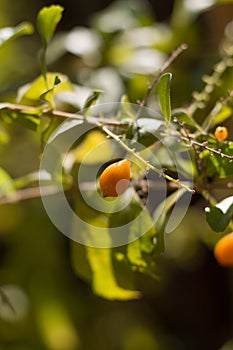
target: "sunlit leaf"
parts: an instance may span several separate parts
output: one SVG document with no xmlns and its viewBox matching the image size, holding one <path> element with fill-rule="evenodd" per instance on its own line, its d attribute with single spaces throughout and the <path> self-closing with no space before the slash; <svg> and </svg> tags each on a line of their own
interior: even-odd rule
<svg viewBox="0 0 233 350">
<path fill-rule="evenodd" d="M 91 208 L 86 204 L 81 196 L 77 196 L 77 201 L 76 210 L 79 217 L 83 220 L 77 225 L 74 221 L 72 231 L 72 238 L 77 241 L 82 240 L 85 248 L 84 249 L 80 246 L 73 247 L 73 254 L 78 253 L 79 251 L 80 256 L 72 257 L 72 261 L 76 272 L 83 278 L 88 281 L 91 285 L 94 293 L 99 296 L 109 300 L 127 300 L 139 298 L 140 294 L 138 291 L 126 289 L 118 285 L 116 274 L 113 262 L 113 249 L 107 247 L 111 247 L 111 239 L 108 228 L 108 217 Z M 79 261 L 84 258 L 83 262 Z"/>
<path fill-rule="evenodd" d="M 84 110 L 89 108 L 96 103 L 97 100 L 100 94 L 101 94 L 105 91 L 101 90 L 93 90 L 85 102 L 84 106 Z"/>
<path fill-rule="evenodd" d="M 48 89 L 47 87 L 44 78 L 40 76 L 30 83 L 24 86 L 19 89 L 17 98 L 17 102 L 23 104 L 36 105 L 41 104 L 41 95 L 48 92 L 48 91 L 52 91 L 53 95 L 57 94 L 64 91 L 72 91 L 73 89 L 72 85 L 69 80 L 66 76 L 59 73 L 47 73 L 47 77 Z M 59 84 L 55 84 L 57 76 L 61 82 Z"/>
<path fill-rule="evenodd" d="M 40 59 L 41 65 L 41 70 L 43 78 L 45 83 L 46 89 L 45 91 L 50 89 L 51 88 L 48 83 L 47 72 L 47 67 L 46 58 L 47 48 L 50 41 L 58 24 L 62 17 L 62 13 L 64 9 L 64 8 L 59 5 L 52 5 L 48 7 L 43 7 L 38 14 L 37 19 L 37 27 L 42 39 L 43 47 L 41 51 Z"/>
<path fill-rule="evenodd" d="M 55 108 L 54 99 L 54 93 L 55 89 L 61 82 L 60 78 L 57 76 L 55 76 L 54 82 L 53 86 L 41 95 L 40 98 L 41 100 L 47 102 L 53 110 L 54 106 Z"/>
<path fill-rule="evenodd" d="M 227 227 L 233 215 L 233 196 L 231 196 L 226 198 L 214 206 L 208 207 L 205 208 L 206 218 L 208 223 L 212 229 L 216 232 L 223 232 Z"/>
<path fill-rule="evenodd" d="M 90 131 L 82 143 L 79 146 L 70 152 L 69 157 L 72 157 L 74 161 L 81 163 L 91 164 L 99 162 L 105 162 L 112 158 L 113 148 L 110 140 L 107 140 L 105 136 L 101 132 L 97 130 L 92 130 L 94 131 Z"/>
<path fill-rule="evenodd" d="M 123 288 L 118 285 L 113 268 L 113 264 L 112 260 L 111 249 L 105 248 L 95 248 L 87 247 L 88 257 L 93 273 L 93 281 L 92 283 L 94 291 L 97 295 L 110 300 L 125 300 L 136 299 L 140 297 L 140 292 L 133 290 L 128 290 Z"/>
<path fill-rule="evenodd" d="M 231 107 L 227 105 L 223 105 L 223 103 L 222 102 L 218 102 L 213 110 L 210 114 L 204 121 L 202 126 L 204 129 L 208 126 L 209 129 L 213 128 L 222 123 L 232 116 L 232 109 Z"/>
<path fill-rule="evenodd" d="M 170 73 L 165 73 L 160 77 L 157 88 L 159 102 L 162 113 L 166 121 L 169 123 L 171 118 L 171 110 L 170 91 L 170 85 L 172 77 L 172 74 Z"/>
<path fill-rule="evenodd" d="M 4 109 L 0 110 L 0 114 L 3 120 L 9 123 L 11 122 L 15 122 L 16 121 L 20 123 L 25 127 L 32 130 L 36 131 L 40 121 L 39 116 L 40 118 L 41 112 L 39 109 L 31 110 L 30 109 L 26 110 L 12 110 L 5 108 L 7 109 Z M 1 129 L 0 131 L 0 139 L 1 137 Z"/>
<path fill-rule="evenodd" d="M 25 35 L 29 35 L 33 33 L 34 29 L 32 24 L 28 22 L 24 22 L 15 27 L 7 27 L 0 29 L 0 46 L 1 46 L 9 41 L 21 36 Z"/>
<path fill-rule="evenodd" d="M 52 37 L 57 26 L 62 17 L 62 13 L 64 9 L 62 6 L 58 5 L 52 5 L 48 7 L 43 7 L 40 11 L 37 17 L 37 24 L 38 30 L 46 46 L 47 46 Z"/>
<path fill-rule="evenodd" d="M 188 114 L 186 114 L 183 110 L 177 109 L 176 109 L 172 111 L 172 118 L 173 120 L 177 119 L 181 124 L 183 122 L 190 127 L 195 127 L 195 125 L 191 118 L 190 118 Z"/>
</svg>

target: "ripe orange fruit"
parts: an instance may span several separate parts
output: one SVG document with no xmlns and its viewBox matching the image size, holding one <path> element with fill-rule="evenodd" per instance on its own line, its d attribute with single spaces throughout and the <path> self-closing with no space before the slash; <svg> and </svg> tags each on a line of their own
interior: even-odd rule
<svg viewBox="0 0 233 350">
<path fill-rule="evenodd" d="M 116 197 L 122 194 L 128 188 L 130 181 L 130 161 L 127 159 L 123 159 L 108 166 L 102 173 L 99 180 L 100 186 L 102 193 L 103 197 Z"/>
<path fill-rule="evenodd" d="M 226 127 L 222 126 L 218 126 L 215 130 L 215 133 L 214 134 L 217 140 L 220 141 L 224 141 L 228 136 L 228 131 Z"/>
<path fill-rule="evenodd" d="M 233 232 L 226 235 L 219 240 L 215 246 L 214 251 L 214 255 L 219 264 L 223 266 L 233 266 Z"/>
</svg>

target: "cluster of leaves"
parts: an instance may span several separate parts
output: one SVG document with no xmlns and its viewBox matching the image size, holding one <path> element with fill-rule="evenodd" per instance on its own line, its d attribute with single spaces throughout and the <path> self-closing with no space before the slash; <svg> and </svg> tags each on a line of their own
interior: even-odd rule
<svg viewBox="0 0 233 350">
<path fill-rule="evenodd" d="M 144 273 L 156 278 L 156 258 L 164 249 L 164 232 L 169 229 L 169 220 L 178 218 L 177 203 L 182 207 L 182 197 L 190 196 L 195 192 L 207 199 L 206 218 L 212 229 L 217 232 L 231 229 L 233 197 L 223 198 L 214 198 L 214 191 L 217 186 L 230 187 L 233 174 L 233 143 L 229 141 L 219 142 L 214 136 L 214 128 L 232 117 L 232 90 L 224 96 L 218 94 L 217 87 L 226 71 L 232 78 L 233 42 L 227 42 L 221 55 L 219 63 L 215 66 L 211 75 L 204 77 L 205 84 L 201 93 L 193 93 L 193 102 L 184 108 L 173 109 L 171 105 L 170 90 L 172 74 L 166 71 L 171 64 L 187 46 L 181 44 L 168 59 L 165 53 L 173 48 L 171 44 L 171 33 L 164 28 L 142 27 L 142 30 L 161 31 L 166 38 L 162 54 L 157 56 L 159 62 L 155 77 L 149 86 L 144 85 L 144 98 L 137 104 L 131 104 L 129 96 L 122 95 L 116 110 L 107 111 L 104 115 L 98 112 L 98 107 L 106 98 L 102 90 L 75 85 L 62 73 L 48 72 L 46 60 L 53 61 L 55 48 L 59 47 L 60 51 L 56 57 L 64 53 L 64 44 L 74 53 L 83 57 L 91 69 L 95 68 L 92 51 L 82 48 L 82 41 L 88 38 L 100 50 L 95 34 L 91 30 L 77 29 L 67 35 L 63 33 L 50 44 L 57 25 L 61 19 L 63 10 L 62 6 L 55 5 L 41 9 L 38 15 L 37 27 L 42 40 L 41 63 L 42 75 L 18 90 L 15 103 L 5 102 L 0 103 L 0 143 L 7 142 L 8 136 L 4 125 L 16 121 L 37 132 L 40 137 L 42 149 L 48 141 L 51 134 L 64 120 L 74 119 L 79 121 L 80 128 L 85 124 L 90 126 L 90 131 L 71 150 L 64 165 L 62 180 L 73 209 L 86 223 L 83 227 L 73 227 L 74 235 L 77 230 L 84 239 L 85 245 L 72 242 L 71 256 L 74 268 L 78 275 L 91 284 L 95 293 L 105 298 L 123 300 L 137 298 L 141 295 L 135 288 L 134 280 L 137 273 Z M 123 210 L 113 213 L 104 214 L 105 205 L 99 210 L 95 210 L 87 205 L 82 195 L 82 187 L 89 197 L 95 197 L 96 188 L 87 181 L 80 183 L 76 189 L 78 168 L 84 164 L 91 171 L 93 165 L 107 162 L 112 158 L 120 158 L 126 155 L 132 160 L 133 193 L 131 202 Z M 153 69 L 146 67 L 144 72 L 137 72 L 138 64 L 131 64 L 132 52 L 128 52 L 125 59 L 118 57 L 117 52 L 127 40 L 133 42 L 134 32 L 126 31 L 119 32 L 119 28 L 113 26 L 126 25 L 125 20 L 109 23 L 107 13 L 95 25 L 106 25 L 107 29 L 98 28 L 107 34 L 106 30 L 114 33 L 117 44 L 109 50 L 108 54 L 125 78 L 128 74 L 141 73 L 132 80 L 135 85 L 137 80 L 142 81 L 143 73 L 150 75 L 155 72 L 154 58 L 152 62 Z M 0 168 L 0 203 L 9 203 L 38 195 L 39 172 L 34 172 L 13 180 L 4 168 Z M 0 45 L 6 45 L 8 41 L 20 36 L 33 33 L 32 24 L 24 23 L 14 28 L 5 28 L 0 31 Z M 111 228 L 127 225 L 127 231 L 123 232 L 128 238 L 129 244 L 111 249 Z M 147 177 L 157 193 L 164 190 L 167 197 L 160 201 L 146 201 L 146 206 L 140 197 L 147 196 L 147 190 L 143 186 Z M 106 248 L 98 248 L 91 246 L 90 242 L 97 240 L 96 234 L 98 226 L 105 229 Z M 131 51 L 137 51 L 138 60 L 154 52 L 151 48 L 132 47 Z M 159 107 L 161 112 L 161 119 L 149 113 L 156 107 L 153 103 L 155 88 Z M 40 181 L 45 183 L 45 193 L 51 194 L 46 175 L 44 179 L 40 176 Z M 101 148 L 101 144 L 110 137 L 109 149 Z M 80 43 L 72 46 L 74 33 L 80 38 Z M 147 44 L 161 49 L 161 42 Z M 134 21 L 140 13 L 141 9 L 136 9 Z M 141 112 L 149 106 L 147 116 Z M 127 193 L 121 200 L 127 204 Z M 68 131 L 67 128 L 60 131 L 60 136 Z M 59 176 L 53 172 L 52 178 Z M 107 207 L 112 204 L 106 200 Z M 155 153 L 157 161 L 152 158 Z M 186 159 L 188 153 L 191 159 Z M 212 99 L 213 91 L 216 96 Z"/>
</svg>

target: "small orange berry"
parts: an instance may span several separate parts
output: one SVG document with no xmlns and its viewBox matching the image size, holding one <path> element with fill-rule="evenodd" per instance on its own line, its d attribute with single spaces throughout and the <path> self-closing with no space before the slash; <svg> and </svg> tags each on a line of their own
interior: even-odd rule
<svg viewBox="0 0 233 350">
<path fill-rule="evenodd" d="M 224 141 L 228 136 L 228 131 L 226 127 L 222 126 L 218 126 L 215 130 L 215 133 L 214 134 L 217 140 L 220 141 Z"/>
<path fill-rule="evenodd" d="M 214 255 L 219 264 L 223 266 L 233 266 L 233 232 L 226 235 L 219 240 L 215 246 L 214 251 Z"/>
<path fill-rule="evenodd" d="M 102 173 L 99 180 L 100 184 L 101 192 L 102 190 L 103 197 L 116 197 L 120 195 L 125 192 L 129 185 L 130 181 L 130 162 L 127 158 L 122 160 L 114 163 L 108 166 Z"/>
</svg>

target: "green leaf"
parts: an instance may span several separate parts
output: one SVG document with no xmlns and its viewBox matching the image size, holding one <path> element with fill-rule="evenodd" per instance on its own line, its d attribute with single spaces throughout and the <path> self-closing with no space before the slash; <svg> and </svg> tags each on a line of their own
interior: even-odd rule
<svg viewBox="0 0 233 350">
<path fill-rule="evenodd" d="M 202 127 L 204 130 L 207 126 L 209 130 L 210 129 L 213 128 L 222 123 L 232 116 L 232 109 L 230 106 L 226 105 L 225 105 L 220 101 L 218 101 L 215 106 L 214 108 L 204 121 Z"/>
<path fill-rule="evenodd" d="M 131 203 L 131 210 L 134 217 L 135 215 L 135 219 L 130 221 L 129 230 L 129 240 L 133 242 L 128 244 L 127 249 L 127 256 L 131 264 L 134 266 L 141 268 L 141 270 L 148 267 L 148 263 L 145 258 L 145 254 L 151 255 L 154 250 L 155 246 L 154 247 L 153 239 L 156 233 L 154 224 L 152 219 L 147 209 L 140 204 L 140 203 L 135 201 L 132 206 Z"/>
<path fill-rule="evenodd" d="M 48 7 L 43 7 L 39 12 L 39 13 L 37 17 L 37 27 L 40 34 L 44 43 L 44 44 L 46 48 L 51 39 L 56 29 L 57 25 L 60 21 L 62 17 L 62 13 L 64 9 L 62 6 L 58 5 L 52 5 Z"/>
<path fill-rule="evenodd" d="M 186 189 L 181 188 L 176 191 L 170 195 L 162 202 L 160 204 L 155 210 L 153 214 L 153 218 L 155 223 L 156 230 L 156 234 L 154 242 L 155 244 L 155 249 L 156 253 L 160 253 L 164 252 L 165 248 L 164 241 L 164 234 L 166 226 L 166 225 L 171 217 L 167 216 L 172 208 L 181 196 L 182 196 L 186 193 Z"/>
<path fill-rule="evenodd" d="M 84 110 L 89 108 L 95 104 L 100 94 L 101 94 L 105 91 L 101 90 L 93 90 L 86 100 L 84 106 Z"/>
<path fill-rule="evenodd" d="M 172 111 L 172 119 L 175 120 L 175 118 L 181 123 L 183 122 L 190 127 L 191 127 L 195 128 L 195 124 L 188 114 L 186 114 L 183 110 L 179 109 L 176 109 Z"/>
<path fill-rule="evenodd" d="M 94 292 L 99 296 L 109 300 L 126 300 L 137 299 L 140 297 L 140 293 L 138 291 L 125 289 L 119 286 L 114 273 L 112 257 L 111 253 L 111 249 L 105 248 L 97 248 L 87 247 L 88 260 L 92 269 L 93 275 L 93 279 L 92 284 Z"/>
<path fill-rule="evenodd" d="M 112 141 L 108 142 L 108 146 L 106 148 L 106 139 L 105 135 L 98 130 L 91 130 L 80 144 L 69 153 L 70 160 L 73 160 L 74 164 L 76 162 L 84 164 L 88 164 L 105 163 L 111 159 L 113 152 L 113 148 L 111 142 Z"/>
<path fill-rule="evenodd" d="M 160 77 L 157 88 L 159 102 L 162 113 L 167 123 L 169 123 L 171 118 L 171 111 L 170 92 L 170 85 L 172 77 L 172 74 L 170 73 L 165 73 Z"/>
<path fill-rule="evenodd" d="M 123 210 L 110 215 L 109 222 L 109 227 L 116 227 L 121 226 L 121 233 L 128 237 L 128 242 L 129 242 L 126 246 L 126 257 L 133 271 L 137 271 L 148 274 L 154 277 L 155 275 L 155 270 L 154 257 L 153 255 L 155 246 L 153 242 L 153 239 L 156 235 L 154 223 L 146 207 L 142 206 L 135 196 L 132 199 L 129 205 Z"/>
<path fill-rule="evenodd" d="M 127 249 L 128 245 L 124 245 L 112 249 L 112 255 L 113 265 L 117 281 L 120 286 L 126 288 L 124 289 L 134 290 L 136 289 L 135 284 L 137 276 L 136 272 L 129 263 L 127 256 Z"/>
<path fill-rule="evenodd" d="M 16 121 L 20 123 L 27 128 L 31 130 L 36 131 L 38 126 L 40 122 L 39 118 L 41 114 L 41 110 L 37 109 L 33 110 L 29 109 L 30 110 L 24 110 L 20 111 L 14 110 L 9 110 L 5 108 L 0 110 L 0 114 L 3 120 L 4 120 L 9 123 L 10 122 L 14 122 Z M 0 131 L 0 138 L 1 136 L 1 129 Z"/>
<path fill-rule="evenodd" d="M 47 74 L 46 53 L 48 45 L 52 37 L 57 26 L 57 25 L 61 19 L 64 8 L 59 5 L 52 5 L 49 7 L 45 7 L 41 9 L 37 17 L 37 27 L 42 39 L 43 47 L 41 54 L 40 60 L 41 64 L 41 70 L 43 78 L 45 82 L 46 88 L 46 90 L 49 90 L 49 86 L 48 81 Z"/>
<path fill-rule="evenodd" d="M 41 104 L 41 96 L 45 95 L 50 91 L 54 95 L 55 95 L 61 92 L 68 91 L 72 91 L 73 89 L 72 85 L 67 77 L 67 76 L 60 74 L 56 73 L 52 73 L 48 72 L 47 77 L 48 88 L 43 77 L 44 76 L 40 76 L 30 83 L 20 88 L 18 92 L 17 98 L 17 102 L 21 104 L 30 105 L 37 106 L 35 105 Z M 59 85 L 54 83 L 59 82 Z M 49 97 L 48 94 L 47 98 Z"/>
<path fill-rule="evenodd" d="M 22 22 L 22 23 L 15 27 L 7 27 L 0 29 L 0 46 L 4 45 L 5 43 L 9 42 L 9 41 L 24 35 L 29 35 L 33 33 L 34 29 L 32 24 L 28 22 Z"/>
<path fill-rule="evenodd" d="M 54 100 L 54 93 L 56 86 L 60 84 L 61 83 L 61 79 L 56 75 L 55 77 L 53 86 L 41 95 L 40 98 L 43 101 L 47 102 L 50 106 L 50 108 L 54 109 L 55 105 Z"/>
<path fill-rule="evenodd" d="M 233 196 L 231 196 L 226 198 L 220 202 L 215 206 L 207 207 L 205 208 L 206 218 L 207 221 L 211 228 L 216 232 L 222 232 L 226 229 L 232 218 L 233 214 Z"/>
<path fill-rule="evenodd" d="M 76 210 L 78 215 L 82 220 L 78 225 L 73 222 L 72 237 L 75 241 L 75 237 L 82 237 L 82 239 L 85 244 L 84 248 L 78 245 L 74 249 L 73 254 L 77 254 L 72 260 L 76 272 L 83 278 L 90 283 L 95 294 L 103 298 L 110 300 L 127 300 L 139 298 L 140 294 L 138 291 L 121 287 L 118 283 L 115 268 L 114 270 L 113 248 L 97 248 L 93 245 L 111 247 L 111 239 L 108 228 L 108 217 L 91 208 L 87 205 L 81 195 L 76 197 Z"/>
</svg>

